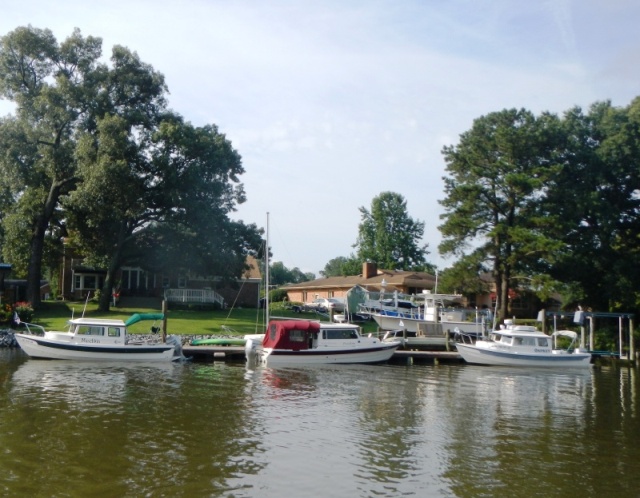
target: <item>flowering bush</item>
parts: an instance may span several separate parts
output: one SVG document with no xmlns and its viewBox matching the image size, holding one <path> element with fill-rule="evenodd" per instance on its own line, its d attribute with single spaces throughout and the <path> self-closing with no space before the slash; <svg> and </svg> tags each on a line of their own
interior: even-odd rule
<svg viewBox="0 0 640 498">
<path fill-rule="evenodd" d="M 30 302 L 16 302 L 14 307 L 14 311 L 19 315 L 20 321 L 25 322 L 32 322 L 34 315 L 34 310 Z"/>
<path fill-rule="evenodd" d="M 0 323 L 6 323 L 10 321 L 12 316 L 12 309 L 10 304 L 7 304 L 0 306 Z"/>
</svg>

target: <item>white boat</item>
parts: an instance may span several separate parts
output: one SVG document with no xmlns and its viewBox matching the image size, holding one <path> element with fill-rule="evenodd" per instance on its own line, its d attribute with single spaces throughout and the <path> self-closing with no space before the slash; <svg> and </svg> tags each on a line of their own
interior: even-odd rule
<svg viewBox="0 0 640 498">
<path fill-rule="evenodd" d="M 278 365 L 350 364 L 359 363 L 383 363 L 389 360 L 401 343 L 397 342 L 384 343 L 375 337 L 361 335 L 358 326 L 351 324 L 322 323 L 315 321 L 293 320 L 271 320 L 261 343 L 248 338 L 245 348 L 247 363 L 261 363 L 269 366 Z"/>
<path fill-rule="evenodd" d="M 389 297 L 383 297 L 386 295 L 382 292 L 368 291 L 365 290 L 364 301 L 358 304 L 358 308 L 356 313 L 360 316 L 367 318 L 371 318 L 374 314 L 382 312 L 399 312 L 408 315 L 417 315 L 420 311 L 420 306 L 411 297 L 396 291 Z"/>
<path fill-rule="evenodd" d="M 31 357 L 49 359 L 93 361 L 171 361 L 182 357 L 179 338 L 168 337 L 166 342 L 135 342 L 127 332 L 127 326 L 142 320 L 154 320 L 163 318 L 163 314 L 135 314 L 125 322 L 121 320 L 113 319 L 79 318 L 70 320 L 68 331 L 46 331 L 43 327 L 32 324 L 25 324 L 28 333 L 15 333 L 16 340 L 24 352 Z M 31 330 L 36 327 L 40 333 Z"/>
<path fill-rule="evenodd" d="M 447 306 L 447 303 L 453 303 L 462 297 L 454 294 L 437 294 L 425 293 L 419 298 L 424 301 L 420 307 L 409 311 L 384 309 L 371 314 L 381 330 L 406 330 L 415 334 L 425 333 L 426 328 L 436 325 L 441 326 L 444 331 L 448 330 L 452 333 L 457 329 L 460 333 L 481 337 L 486 331 L 486 327 L 491 321 L 491 315 L 489 310 L 479 310 L 469 311 L 465 309 Z"/>
<path fill-rule="evenodd" d="M 456 347 L 459 353 L 466 362 L 473 364 L 501 366 L 550 367 L 589 367 L 593 355 L 578 348 L 573 349 L 578 337 L 577 333 L 566 330 L 556 331 L 550 336 L 538 330 L 533 326 L 515 325 L 509 320 L 505 320 L 505 327 L 492 332 L 488 338 L 477 340 L 472 344 L 460 342 L 456 343 Z M 557 337 L 567 337 L 572 341 L 565 349 L 556 348 Z"/>
</svg>

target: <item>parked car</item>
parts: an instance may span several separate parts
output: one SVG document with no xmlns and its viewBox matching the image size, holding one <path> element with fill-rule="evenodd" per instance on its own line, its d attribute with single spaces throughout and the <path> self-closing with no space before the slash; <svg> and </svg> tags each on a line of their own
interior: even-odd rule
<svg viewBox="0 0 640 498">
<path fill-rule="evenodd" d="M 305 303 L 303 307 L 304 311 L 315 311 L 324 313 L 328 313 L 330 309 L 335 313 L 341 313 L 345 311 L 345 302 L 338 298 L 318 298 L 309 303 Z"/>
<path fill-rule="evenodd" d="M 346 302 L 344 299 L 336 298 L 329 298 L 328 300 L 333 311 L 337 313 L 344 313 L 346 309 Z"/>
</svg>

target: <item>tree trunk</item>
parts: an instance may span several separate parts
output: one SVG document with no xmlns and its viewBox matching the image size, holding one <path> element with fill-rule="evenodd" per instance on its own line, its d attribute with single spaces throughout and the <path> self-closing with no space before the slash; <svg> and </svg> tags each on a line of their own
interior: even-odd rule
<svg viewBox="0 0 640 498">
<path fill-rule="evenodd" d="M 41 302 L 41 292 L 42 262 L 44 250 L 44 241 L 47 229 L 59 199 L 62 183 L 54 182 L 51 186 L 46 201 L 40 214 L 36 217 L 34 229 L 32 235 L 30 246 L 31 253 L 27 279 L 27 299 L 34 308 L 38 308 Z"/>
<path fill-rule="evenodd" d="M 42 263 L 45 229 L 41 226 L 44 223 L 39 219 L 31 239 L 30 250 L 31 251 L 28 270 L 26 298 L 31 304 L 34 309 L 38 308 L 41 302 L 41 285 Z"/>
<path fill-rule="evenodd" d="M 98 309 L 101 311 L 109 311 L 111 302 L 116 273 L 120 269 L 121 259 L 126 238 L 125 222 L 122 222 L 116 248 L 111 257 L 99 301 Z"/>
<path fill-rule="evenodd" d="M 104 312 L 109 312 L 110 308 L 111 301 L 113 289 L 112 281 L 113 283 L 113 276 L 112 272 L 108 269 L 105 279 L 101 292 L 98 304 L 98 310 Z"/>
</svg>

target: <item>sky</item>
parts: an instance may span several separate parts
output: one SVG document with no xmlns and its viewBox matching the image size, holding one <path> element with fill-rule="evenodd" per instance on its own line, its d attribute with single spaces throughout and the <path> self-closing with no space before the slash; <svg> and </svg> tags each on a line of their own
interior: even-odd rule
<svg viewBox="0 0 640 498">
<path fill-rule="evenodd" d="M 457 144 L 460 134 L 470 129 L 474 119 L 503 109 L 524 108 L 536 114 L 548 111 L 559 115 L 576 106 L 586 109 L 595 102 L 609 100 L 616 106 L 626 107 L 640 92 L 640 3 L 635 0 L 488 0 L 317 0 L 310 2 L 287 0 L 112 0 L 108 2 L 24 0 L 20 2 L 1 0 L 0 37 L 22 25 L 51 30 L 60 43 L 78 27 L 84 36 L 101 37 L 106 62 L 114 45 L 126 46 L 165 76 L 171 108 L 196 126 L 215 124 L 241 155 L 245 172 L 241 177 L 248 198 L 231 217 L 266 228 L 268 214 L 272 260 L 317 275 L 332 258 L 354 254 L 362 207 L 370 210 L 372 199 L 384 192 L 397 192 L 406 199 L 408 216 L 425 223 L 424 241 L 428 247 L 427 260 L 442 270 L 455 262 L 438 255 L 445 169 L 442 147 Z M 0 116 L 13 112 L 10 104 L 0 99 Z"/>
</svg>

